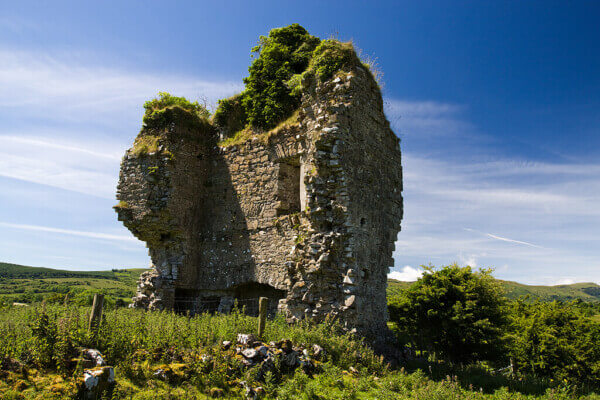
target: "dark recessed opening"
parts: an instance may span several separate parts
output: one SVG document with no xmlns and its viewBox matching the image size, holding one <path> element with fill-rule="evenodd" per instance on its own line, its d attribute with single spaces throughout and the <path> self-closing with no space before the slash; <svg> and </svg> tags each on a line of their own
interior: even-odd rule
<svg viewBox="0 0 600 400">
<path fill-rule="evenodd" d="M 277 209 L 277 215 L 285 215 L 299 212 L 301 207 L 300 200 L 300 166 L 298 157 L 294 157 L 283 160 L 279 164 L 278 178 L 277 185 L 277 198 L 279 202 Z"/>
<path fill-rule="evenodd" d="M 285 297 L 286 293 L 284 290 L 280 290 L 268 285 L 255 282 L 250 282 L 236 286 L 233 290 L 235 299 L 238 301 L 238 307 L 245 307 L 246 314 L 256 316 L 258 315 L 258 299 L 261 297 L 266 297 L 269 299 L 268 304 L 268 314 L 272 315 L 276 314 L 279 300 Z"/>
<path fill-rule="evenodd" d="M 360 223 L 361 226 L 364 226 L 366 224 L 366 220 L 365 218 L 361 218 Z"/>
<path fill-rule="evenodd" d="M 160 241 L 166 241 L 170 239 L 171 238 L 171 234 L 169 233 L 164 233 L 160 234 Z"/>
</svg>

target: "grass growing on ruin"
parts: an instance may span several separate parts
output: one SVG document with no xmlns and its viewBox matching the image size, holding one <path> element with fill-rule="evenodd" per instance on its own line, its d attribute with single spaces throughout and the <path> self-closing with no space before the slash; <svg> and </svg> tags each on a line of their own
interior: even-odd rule
<svg viewBox="0 0 600 400">
<path fill-rule="evenodd" d="M 238 311 L 228 315 L 202 315 L 189 317 L 168 312 L 149 312 L 127 309 L 107 310 L 98 335 L 92 335 L 86 330 L 88 307 L 41 306 L 27 308 L 7 307 L 0 312 L 0 399 L 74 399 L 77 386 L 76 378 L 65 362 L 77 347 L 95 347 L 103 352 L 108 363 L 116 367 L 117 384 L 112 399 L 203 399 L 211 397 L 244 398 L 243 382 L 255 388 L 261 387 L 264 393 L 260 398 L 275 399 L 490 399 L 544 399 L 563 400 L 577 398 L 569 387 L 558 385 L 551 389 L 511 381 L 502 375 L 492 376 L 472 368 L 462 374 L 453 373 L 452 369 L 439 365 L 412 365 L 430 371 L 436 380 L 419 371 L 393 370 L 361 342 L 342 332 L 335 323 L 315 325 L 307 323 L 288 325 L 281 317 L 267 323 L 265 342 L 288 338 L 296 344 L 318 344 L 326 350 L 326 356 L 317 364 L 314 373 L 307 374 L 301 369 L 286 371 L 277 366 L 273 372 L 257 379 L 257 367 L 244 367 L 233 351 L 223 350 L 219 345 L 222 340 L 235 340 L 237 333 L 256 333 L 257 320 Z M 169 380 L 161 380 L 154 375 L 159 368 L 168 371 Z M 580 399 L 599 400 L 600 396 L 591 394 Z"/>
<path fill-rule="evenodd" d="M 131 154 L 138 157 L 158 152 L 159 142 L 159 136 L 149 135 L 141 135 L 136 138 L 133 145 L 131 149 Z"/>
<path fill-rule="evenodd" d="M 210 113 L 207 109 L 205 105 L 201 105 L 198 101 L 192 102 L 184 97 L 180 97 L 174 96 L 167 92 L 159 92 L 157 97 L 144 103 L 145 114 L 144 117 L 146 123 L 146 118 L 151 119 L 155 113 L 157 113 L 167 108 L 178 107 L 196 115 L 201 118 L 205 118 L 206 119 L 210 117 Z"/>
<path fill-rule="evenodd" d="M 130 205 L 125 201 L 121 200 L 112 208 L 119 209 L 117 208 L 125 209 L 130 207 Z"/>
<path fill-rule="evenodd" d="M 218 142 L 218 146 L 223 147 L 227 147 L 239 145 L 255 138 L 263 143 L 267 143 L 270 137 L 276 135 L 282 131 L 286 130 L 298 125 L 299 110 L 297 110 L 286 119 L 270 130 L 265 132 L 256 132 L 252 127 L 247 127 L 237 132 L 232 136 Z"/>
</svg>

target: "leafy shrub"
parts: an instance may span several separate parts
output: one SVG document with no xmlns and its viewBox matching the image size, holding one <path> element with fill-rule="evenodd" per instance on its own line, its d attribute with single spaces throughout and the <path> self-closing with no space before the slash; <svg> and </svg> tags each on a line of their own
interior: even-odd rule
<svg viewBox="0 0 600 400">
<path fill-rule="evenodd" d="M 561 303 L 556 301 L 549 303 L 536 302 L 532 304 L 528 304 L 523 301 L 517 301 L 512 306 L 510 316 L 511 324 L 510 337 L 511 341 L 510 352 L 515 364 L 516 370 L 521 374 L 528 374 L 560 381 L 564 380 L 573 383 L 585 382 L 598 385 L 600 381 L 600 325 L 585 315 L 576 303 Z"/>
<path fill-rule="evenodd" d="M 268 36 L 261 36 L 258 45 L 251 50 L 259 55 L 249 68 L 250 75 L 244 81 L 246 88 L 243 98 L 243 103 L 248 115 L 248 122 L 253 126 L 259 128 L 270 129 L 292 112 L 299 106 L 300 100 L 299 96 L 291 94 L 289 88 L 284 84 L 295 74 L 301 73 L 308 67 L 313 51 L 320 40 L 310 34 L 297 23 L 286 27 L 271 30 Z"/>
<path fill-rule="evenodd" d="M 225 133 L 225 136 L 230 137 L 236 132 L 242 130 L 245 126 L 247 122 L 247 113 L 242 101 L 243 99 L 243 93 L 225 99 L 219 100 L 217 109 L 213 116 L 213 123 Z"/>
<path fill-rule="evenodd" d="M 192 102 L 183 97 L 174 96 L 166 92 L 159 92 L 157 97 L 144 103 L 145 114 L 148 115 L 166 108 L 176 106 L 195 114 L 203 118 L 210 118 L 210 113 L 205 106 L 198 103 L 198 101 Z"/>
<path fill-rule="evenodd" d="M 343 43 L 333 39 L 322 40 L 311 35 L 301 25 L 293 24 L 288 26 L 271 30 L 268 36 L 261 36 L 258 45 L 251 50 L 258 55 L 249 68 L 249 76 L 243 80 L 247 87 L 243 92 L 229 99 L 220 100 L 213 121 L 227 136 L 231 136 L 248 125 L 256 129 L 269 130 L 288 117 L 299 107 L 305 82 L 311 76 L 316 76 L 322 81 L 328 80 L 338 71 L 353 65 L 361 65 L 351 42 Z"/>
<path fill-rule="evenodd" d="M 482 270 L 474 273 L 470 267 L 459 267 L 455 264 L 436 270 L 432 267 L 426 268 L 426 273 L 412 286 L 397 297 L 389 300 L 390 319 L 397 324 L 398 328 L 416 348 L 432 352 L 450 361 L 463 363 L 478 360 L 496 360 L 504 347 L 502 339 L 507 321 L 503 292 L 499 284 L 492 277 L 490 271 Z"/>
</svg>

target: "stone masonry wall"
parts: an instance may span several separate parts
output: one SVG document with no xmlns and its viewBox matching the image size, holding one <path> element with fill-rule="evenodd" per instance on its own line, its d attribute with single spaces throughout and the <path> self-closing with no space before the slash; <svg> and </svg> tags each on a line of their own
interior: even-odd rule
<svg viewBox="0 0 600 400">
<path fill-rule="evenodd" d="M 399 143 L 384 115 L 381 94 L 370 73 L 358 66 L 349 72 L 341 73 L 326 82 L 307 82 L 297 122 L 232 146 L 217 146 L 217 132 L 209 126 L 197 131 L 175 123 L 158 132 L 144 128 L 140 134 L 158 137 L 160 145 L 154 154 L 139 154 L 131 148 L 123 159 L 117 197 L 121 201 L 116 208 L 120 219 L 139 238 L 147 243 L 153 269 L 141 277 L 134 305 L 138 307 L 200 311 L 204 309 L 227 311 L 236 299 L 265 295 L 291 320 L 309 318 L 319 321 L 329 315 L 340 319 L 347 328 L 365 335 L 376 335 L 384 329 L 387 316 L 385 294 L 388 270 L 393 263 L 391 256 L 402 216 L 402 179 Z"/>
</svg>

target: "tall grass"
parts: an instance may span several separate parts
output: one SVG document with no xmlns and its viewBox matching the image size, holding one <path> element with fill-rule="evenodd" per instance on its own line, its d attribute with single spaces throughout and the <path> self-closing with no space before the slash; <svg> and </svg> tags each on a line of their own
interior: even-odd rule
<svg viewBox="0 0 600 400">
<path fill-rule="evenodd" d="M 507 388 L 491 389 L 483 373 L 465 371 L 483 380 L 469 386 L 467 378 L 436 367 L 427 375 L 421 370 L 409 373 L 404 370 L 391 370 L 385 362 L 359 340 L 342 331 L 337 324 L 330 321 L 317 325 L 306 322 L 289 326 L 282 317 L 268 321 L 264 341 L 277 341 L 287 337 L 296 345 L 320 344 L 326 351 L 326 357 L 321 359 L 313 373 L 307 373 L 300 368 L 295 371 L 276 370 L 265 375 L 260 373 L 260 366 L 245 368 L 234 352 L 221 349 L 220 343 L 225 340 L 234 341 L 238 333 L 257 333 L 257 319 L 237 310 L 228 315 L 179 315 L 169 312 L 150 312 L 128 309 L 109 310 L 105 312 L 98 334 L 90 334 L 87 329 L 89 308 L 41 305 L 34 307 L 12 307 L 0 310 L 0 364 L 19 359 L 28 371 L 2 373 L 6 368 L 0 365 L 0 399 L 17 398 L 73 398 L 79 372 L 68 368 L 68 361 L 79 347 L 94 347 L 103 352 L 108 363 L 116 367 L 118 384 L 111 398 L 144 399 L 198 399 L 213 395 L 231 398 L 244 397 L 243 384 L 263 388 L 262 398 L 295 399 L 507 399 L 552 399 L 559 400 L 576 398 L 573 389 L 565 386 L 548 389 L 539 387 L 539 394 L 523 394 Z M 156 379 L 156 368 L 168 369 L 174 378 L 166 382 Z M 600 396 L 590 394 L 580 399 L 600 400 Z"/>
</svg>

